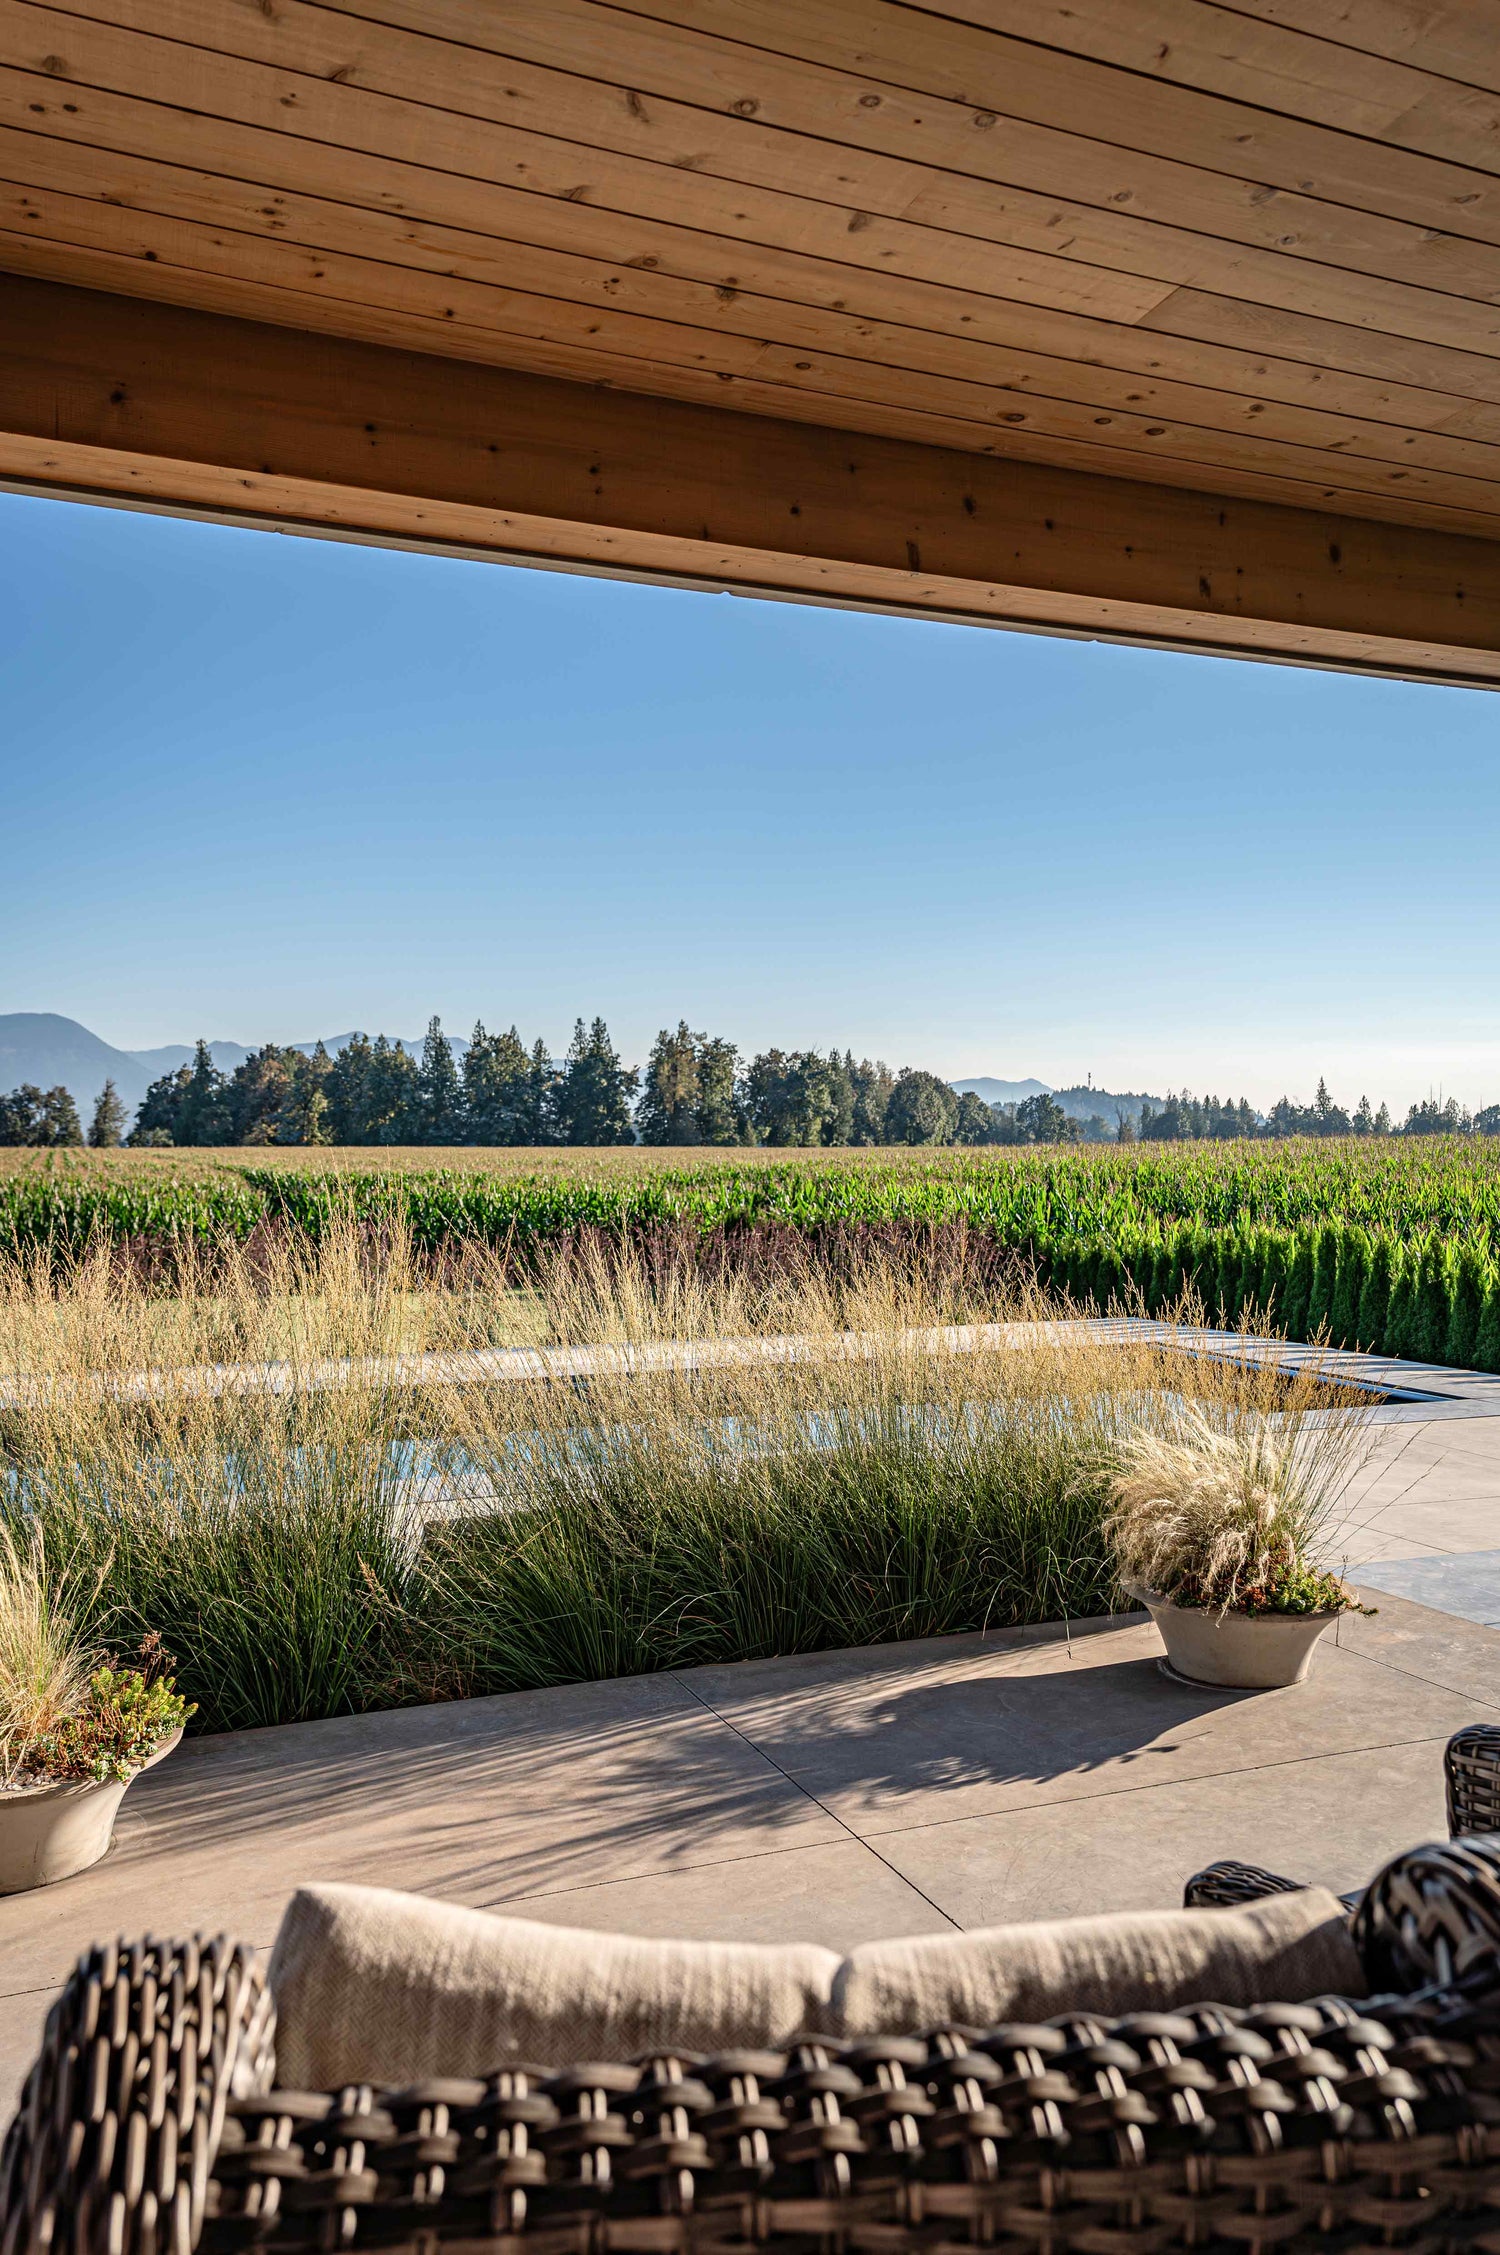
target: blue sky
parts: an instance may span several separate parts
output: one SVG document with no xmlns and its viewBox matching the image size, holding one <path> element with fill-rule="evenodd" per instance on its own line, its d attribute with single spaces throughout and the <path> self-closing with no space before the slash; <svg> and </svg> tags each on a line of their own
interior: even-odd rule
<svg viewBox="0 0 1500 2255">
<path fill-rule="evenodd" d="M 0 495 L 0 757 L 3 761 L 0 1010 L 58 1010 L 123 1047 L 209 1037 L 295 1040 L 358 1026 L 416 1034 L 434 1009 L 461 1033 L 478 1017 L 562 1045 L 577 1014 L 603 1013 L 630 1060 L 679 1017 L 753 1048 L 837 1045 L 946 1072 L 1246 1093 L 1261 1104 L 1327 1074 L 1337 1094 L 1405 1104 L 1435 1087 L 1473 1103 L 1500 1099 L 1500 702 L 1491 696 L 530 572 Z"/>
</svg>

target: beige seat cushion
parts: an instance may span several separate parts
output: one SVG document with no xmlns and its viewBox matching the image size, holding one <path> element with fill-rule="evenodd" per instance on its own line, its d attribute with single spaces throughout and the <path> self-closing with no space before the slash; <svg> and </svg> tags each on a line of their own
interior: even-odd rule
<svg viewBox="0 0 1500 2255">
<path fill-rule="evenodd" d="M 1200 2002 L 1231 2004 L 1299 2000 L 1326 1993 L 1363 1996 L 1367 1985 L 1342 1906 L 1329 1891 L 1308 1888 L 1229 1909 L 1146 1912 L 999 1927 L 965 1934 L 920 1936 L 861 1945 L 844 1958 L 833 1986 L 833 2020 L 841 2034 L 858 2035 L 912 2031 L 949 2022 L 985 2027 L 1006 2021 L 1037 2021 L 1076 2009 L 1112 2015 Z"/>
<path fill-rule="evenodd" d="M 365 1886 L 322 1884 L 298 1889 L 284 1915 L 269 1970 L 278 2013 L 277 2082 L 284 2088 L 329 2088 L 346 2082 L 405 2083 L 427 2077 L 480 2075 L 507 2060 L 549 2065 L 625 2058 L 658 2047 L 709 2050 L 735 2045 L 783 2047 L 799 2032 L 826 2029 L 837 1956 L 817 1946 L 653 1940 L 562 1928 Z"/>
<path fill-rule="evenodd" d="M 427 2077 L 479 2075 L 507 2060 L 549 2065 L 627 2058 L 655 2048 L 783 2047 L 800 2032 L 857 2035 L 913 2031 L 950 2021 L 979 2026 L 1082 2010 L 1113 2014 L 1207 2000 L 1230 2004 L 1365 1992 L 1362 1970 L 1337 1898 L 1312 1889 L 1233 1909 L 1143 1913 L 863 1944 L 843 1960 L 817 1947 L 654 1940 L 556 1927 L 364 1886 L 326 1884 L 301 1888 L 287 1907 L 269 1970 L 278 2011 L 277 2081 L 283 2088 L 328 2088 L 347 2082 L 402 2084 Z"/>
</svg>

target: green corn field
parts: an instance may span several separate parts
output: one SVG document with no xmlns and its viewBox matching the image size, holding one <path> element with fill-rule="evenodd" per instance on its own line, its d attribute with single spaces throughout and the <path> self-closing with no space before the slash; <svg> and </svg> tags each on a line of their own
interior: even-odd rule
<svg viewBox="0 0 1500 2255">
<path fill-rule="evenodd" d="M 1253 1313 L 1293 1337 L 1500 1373 L 1500 1140 L 1428 1139 L 1000 1150 L 825 1152 L 462 1151 L 455 1165 L 434 1167 L 432 1151 L 282 1152 L 13 1153 L 0 1170 L 0 1255 L 65 1264 L 99 1241 L 148 1247 L 246 1237 L 262 1223 L 316 1236 L 337 1211 L 372 1222 L 398 1212 L 425 1249 L 469 1239 L 508 1247 L 523 1264 L 528 1247 L 589 1227 L 626 1236 L 663 1229 L 723 1237 L 779 1227 L 817 1240 L 873 1228 L 887 1236 L 955 1224 L 1007 1247 L 1032 1265 L 1039 1283 L 1084 1304 L 1128 1303 L 1152 1313 L 1195 1293 L 1211 1316 L 1233 1323 Z"/>
</svg>

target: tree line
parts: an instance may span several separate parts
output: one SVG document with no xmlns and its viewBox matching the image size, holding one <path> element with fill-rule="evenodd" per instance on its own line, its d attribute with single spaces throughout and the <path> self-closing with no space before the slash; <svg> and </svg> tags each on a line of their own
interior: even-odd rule
<svg viewBox="0 0 1500 2255">
<path fill-rule="evenodd" d="M 515 1027 L 493 1035 L 479 1022 L 461 1059 L 434 1016 L 418 1057 L 387 1037 L 355 1034 L 337 1055 L 265 1044 L 226 1075 L 201 1039 L 191 1060 L 151 1083 L 127 1133 L 127 1109 L 109 1080 L 96 1101 L 86 1137 L 70 1091 L 25 1085 L 0 1099 L 0 1145 L 63 1146 L 363 1145 L 835 1147 L 889 1145 L 988 1145 L 1352 1135 L 1500 1134 L 1500 1104 L 1472 1114 L 1452 1100 L 1415 1103 L 1399 1128 L 1364 1096 L 1351 1113 L 1334 1102 L 1322 1078 L 1311 1106 L 1283 1097 L 1264 1115 L 1240 1100 L 1175 1094 L 1077 1118 L 1047 1092 L 995 1107 L 926 1071 L 836 1052 L 767 1050 L 744 1062 L 733 1042 L 688 1028 L 661 1029 L 643 1071 L 624 1066 L 602 1019 L 578 1020 L 566 1056 L 554 1060 L 540 1038 L 528 1047 Z"/>
</svg>

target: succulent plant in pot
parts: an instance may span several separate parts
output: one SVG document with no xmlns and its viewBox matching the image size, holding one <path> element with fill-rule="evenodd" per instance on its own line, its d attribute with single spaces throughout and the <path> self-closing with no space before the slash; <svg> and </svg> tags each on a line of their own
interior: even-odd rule
<svg viewBox="0 0 1500 2255">
<path fill-rule="evenodd" d="M 1342 1612 L 1368 1610 L 1326 1562 L 1326 1537 L 1342 1489 L 1360 1456 L 1361 1418 L 1336 1409 L 1315 1417 L 1256 1414 L 1215 1419 L 1189 1403 L 1123 1436 L 1113 1468 L 1104 1533 L 1126 1592 L 1150 1612 L 1164 1639 L 1169 1670 L 1186 1680 L 1236 1688 L 1274 1688 L 1305 1680 L 1319 1636 Z"/>
<path fill-rule="evenodd" d="M 83 1624 L 92 1594 L 49 1572 L 39 1536 L 23 1543 L 0 1524 L 0 1894 L 18 1892 L 65 1878 L 99 1861 L 111 1843 L 118 1807 L 131 1780 L 174 1748 L 193 1709 L 176 1691 L 158 1640 L 148 1637 L 132 1665 L 115 1666 L 85 1635 Z"/>
</svg>

